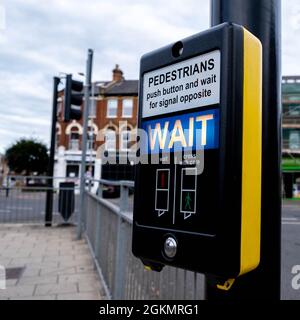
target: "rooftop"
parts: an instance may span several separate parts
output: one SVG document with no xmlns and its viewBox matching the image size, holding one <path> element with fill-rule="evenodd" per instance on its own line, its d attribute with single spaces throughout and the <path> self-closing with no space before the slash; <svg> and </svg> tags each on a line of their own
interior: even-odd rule
<svg viewBox="0 0 300 320">
<path fill-rule="evenodd" d="M 126 79 L 114 83 L 104 90 L 104 95 L 110 96 L 119 95 L 138 95 L 138 80 L 125 80 Z"/>
<path fill-rule="evenodd" d="M 119 67 L 117 64 L 112 71 L 112 80 L 98 81 L 93 82 L 92 87 L 92 95 L 96 96 L 100 94 L 106 96 L 138 96 L 138 80 L 126 80 L 123 75 L 123 71 Z M 64 89 L 60 91 L 61 93 Z M 83 94 L 83 90 L 81 94 L 79 95 Z"/>
</svg>

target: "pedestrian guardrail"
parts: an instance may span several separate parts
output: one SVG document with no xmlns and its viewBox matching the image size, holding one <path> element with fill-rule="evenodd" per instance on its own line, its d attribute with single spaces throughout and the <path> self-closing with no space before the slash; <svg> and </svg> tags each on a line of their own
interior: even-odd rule
<svg viewBox="0 0 300 320">
<path fill-rule="evenodd" d="M 113 299 L 135 300 L 148 299 L 187 299 L 196 300 L 203 299 L 204 285 L 203 275 L 183 270 L 169 267 L 165 267 L 161 273 L 146 270 L 140 261 L 132 255 L 131 250 L 132 222 L 132 212 L 133 196 L 130 191 L 134 188 L 133 182 L 125 181 L 117 181 L 97 180 L 99 187 L 97 195 L 88 190 L 85 191 L 85 233 L 100 276 L 104 284 L 107 295 Z M 115 199 L 102 198 L 109 195 L 105 191 L 109 188 L 119 189 L 120 193 L 119 197 Z M 96 180 L 90 179 L 90 184 Z"/>
<path fill-rule="evenodd" d="M 73 223 L 77 223 L 77 208 L 79 188 L 79 180 L 75 178 L 38 176 L 0 176 L 0 223 L 18 223 L 22 224 L 27 223 L 45 224 L 46 196 L 47 191 L 53 192 L 53 224 L 66 222 Z M 53 179 L 53 187 L 49 188 L 48 183 L 49 179 Z M 74 188 L 70 187 L 74 182 Z M 65 219 L 70 215 L 70 219 Z"/>
</svg>

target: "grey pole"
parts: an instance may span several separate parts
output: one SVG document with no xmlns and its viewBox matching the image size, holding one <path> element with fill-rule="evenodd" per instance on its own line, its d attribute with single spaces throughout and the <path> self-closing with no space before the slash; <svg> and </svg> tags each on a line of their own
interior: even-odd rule
<svg viewBox="0 0 300 320">
<path fill-rule="evenodd" d="M 90 93 L 92 77 L 93 50 L 89 48 L 88 52 L 88 56 L 86 68 L 86 76 L 84 90 L 84 98 L 83 119 L 83 123 L 82 146 L 82 157 L 81 164 L 80 187 L 80 198 L 79 209 L 77 229 L 77 239 L 81 239 L 82 233 L 82 227 L 84 212 L 84 201 L 85 179 L 86 158 L 87 144 L 87 135 L 88 121 L 89 113 L 90 97 Z"/>
<path fill-rule="evenodd" d="M 239 278 L 230 290 L 224 292 L 215 288 L 213 278 L 206 276 L 206 298 L 210 300 L 222 299 L 243 299 L 280 300 L 281 262 L 281 181 L 280 177 L 281 143 L 281 0 L 212 0 L 211 21 L 212 26 L 225 22 L 232 22 L 242 25 L 261 40 L 263 48 L 263 114 L 262 127 L 263 131 L 262 140 L 262 197 L 261 220 L 261 259 L 259 267 L 254 271 Z"/>
<path fill-rule="evenodd" d="M 53 199 L 53 184 L 54 162 L 55 148 L 56 130 L 57 110 L 58 88 L 60 81 L 60 77 L 53 77 L 53 100 L 52 115 L 51 136 L 51 140 L 49 160 L 47 173 L 48 177 L 47 184 L 46 201 L 45 216 L 45 226 L 47 227 L 52 226 L 52 221 Z"/>
<path fill-rule="evenodd" d="M 90 168 L 92 168 L 93 160 L 93 155 L 94 147 L 93 149 L 94 138 L 94 134 L 93 125 L 94 121 L 92 116 L 90 120 L 91 122 L 91 127 L 89 132 L 90 136 L 89 137 L 90 141 L 90 145 L 91 147 L 89 151 L 90 156 L 89 159 L 89 164 Z M 91 97 L 93 110 L 95 110 L 95 88 L 94 84 L 91 84 Z M 88 185 L 91 186 L 91 183 Z M 94 178 L 94 176 L 91 177 Z"/>
</svg>

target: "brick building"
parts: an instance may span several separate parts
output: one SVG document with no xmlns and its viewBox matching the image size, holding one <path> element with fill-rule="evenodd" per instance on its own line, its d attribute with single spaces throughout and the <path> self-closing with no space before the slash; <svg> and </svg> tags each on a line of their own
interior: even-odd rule
<svg viewBox="0 0 300 320">
<path fill-rule="evenodd" d="M 97 156 L 97 151 L 100 146 L 106 150 L 120 154 L 126 154 L 132 142 L 137 123 L 138 95 L 138 80 L 126 80 L 120 68 L 117 64 L 112 73 L 112 80 L 108 81 L 98 81 L 93 83 L 91 93 L 91 100 L 88 127 L 87 161 L 89 164 L 85 170 L 91 172 L 94 178 L 98 179 L 102 177 L 101 168 L 101 159 Z M 80 166 L 81 162 L 81 144 L 83 129 L 82 124 L 82 120 L 78 121 L 73 120 L 68 123 L 63 122 L 63 90 L 59 94 L 57 130 L 56 141 L 56 149 L 54 173 L 55 177 L 79 177 L 81 170 Z"/>
<path fill-rule="evenodd" d="M 93 83 L 90 108 L 87 159 L 88 165 L 85 171 L 90 171 L 95 179 L 103 178 L 102 164 L 101 159 L 97 153 L 98 148 L 102 146 L 105 150 L 114 151 L 119 155 L 128 152 L 129 141 L 134 139 L 137 122 L 138 98 L 138 80 L 126 80 L 120 68 L 117 64 L 112 73 L 112 79 L 109 81 L 98 81 Z M 283 156 L 282 167 L 284 183 L 284 195 L 290 197 L 297 194 L 300 195 L 300 76 L 287 76 L 282 79 L 283 121 L 282 131 L 283 141 L 282 150 Z M 58 117 L 57 130 L 55 163 L 54 174 L 57 177 L 79 177 L 81 170 L 81 157 L 82 121 L 72 121 L 68 123 L 63 123 L 63 90 L 59 95 Z M 60 179 L 56 179 L 57 186 Z"/>
</svg>

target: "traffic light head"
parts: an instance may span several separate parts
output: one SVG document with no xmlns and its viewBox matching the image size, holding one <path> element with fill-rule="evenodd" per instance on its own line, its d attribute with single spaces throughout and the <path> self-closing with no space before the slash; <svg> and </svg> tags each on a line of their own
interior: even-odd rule
<svg viewBox="0 0 300 320">
<path fill-rule="evenodd" d="M 72 75 L 67 75 L 66 80 L 65 90 L 64 101 L 64 121 L 68 123 L 71 119 L 80 120 L 82 115 L 81 106 L 83 99 L 82 91 L 83 89 L 83 83 L 79 81 L 73 80 L 72 79 Z"/>
</svg>

